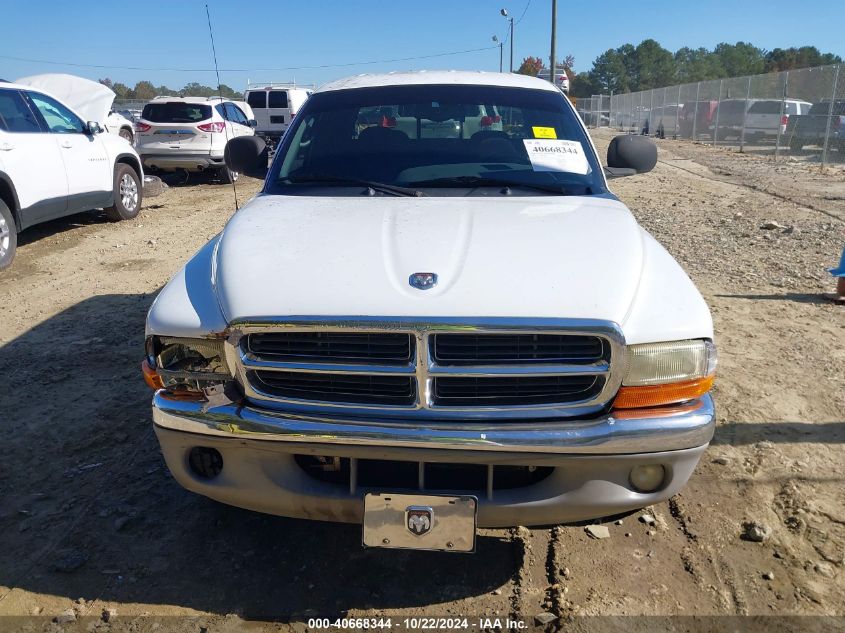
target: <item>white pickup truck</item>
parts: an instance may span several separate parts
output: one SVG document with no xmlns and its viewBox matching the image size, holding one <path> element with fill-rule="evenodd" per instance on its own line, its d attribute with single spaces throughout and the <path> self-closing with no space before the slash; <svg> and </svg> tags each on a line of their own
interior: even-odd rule
<svg viewBox="0 0 845 633">
<path fill-rule="evenodd" d="M 225 503 L 277 515 L 362 524 L 364 546 L 473 551 L 477 527 L 552 524 L 614 515 L 667 499 L 683 487 L 713 435 L 714 411 L 710 395 L 716 360 L 710 311 L 688 276 L 609 190 L 606 179 L 649 171 L 656 163 L 656 147 L 648 140 L 634 135 L 613 139 L 605 168 L 566 96 L 546 81 L 519 75 L 460 72 L 361 75 L 322 87 L 306 103 L 282 141 L 269 171 L 263 140 L 252 137 L 234 139 L 226 150 L 229 168 L 267 176 L 264 187 L 163 289 L 148 312 L 143 373 L 153 389 L 153 422 L 167 465 L 182 486 Z M 374 108 L 419 113 L 420 119 L 456 121 L 481 104 L 501 115 L 501 128 L 445 138 L 403 133 L 386 117 L 371 117 Z"/>
</svg>

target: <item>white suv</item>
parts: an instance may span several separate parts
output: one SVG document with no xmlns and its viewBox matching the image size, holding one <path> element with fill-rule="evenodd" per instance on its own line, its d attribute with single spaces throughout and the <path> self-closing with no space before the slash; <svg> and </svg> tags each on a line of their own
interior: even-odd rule
<svg viewBox="0 0 845 633">
<path fill-rule="evenodd" d="M 30 226 L 56 218 L 102 207 L 111 220 L 131 219 L 137 215 L 141 207 L 143 175 L 140 159 L 132 147 L 121 138 L 110 134 L 103 134 L 99 122 L 85 120 L 53 96 L 25 85 L 0 82 L 0 269 L 7 267 L 14 257 L 18 232 Z"/>
<path fill-rule="evenodd" d="M 229 140 L 237 137 L 254 135 L 255 121 L 249 119 L 236 102 L 218 98 L 190 97 L 158 97 L 145 105 L 140 118 L 136 125 L 136 147 L 146 168 L 163 171 L 187 170 L 196 172 L 215 171 L 223 183 L 230 183 L 237 179 L 237 174 L 228 170 L 223 160 L 225 146 Z"/>
</svg>

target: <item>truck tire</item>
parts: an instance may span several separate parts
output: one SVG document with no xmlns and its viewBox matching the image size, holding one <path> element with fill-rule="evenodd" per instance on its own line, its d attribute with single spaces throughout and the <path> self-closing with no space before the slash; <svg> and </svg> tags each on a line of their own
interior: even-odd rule
<svg viewBox="0 0 845 633">
<path fill-rule="evenodd" d="M 12 213 L 6 204 L 0 199 L 0 270 L 8 267 L 12 262 L 15 255 L 17 240 L 17 230 Z"/>
<path fill-rule="evenodd" d="M 140 211 L 143 195 L 143 187 L 139 176 L 132 167 L 123 163 L 116 165 L 114 181 L 114 205 L 105 209 L 106 216 L 113 221 L 128 220 L 136 217 Z"/>
<path fill-rule="evenodd" d="M 223 167 L 218 170 L 218 178 L 222 184 L 231 184 L 237 181 L 239 176 L 238 172 L 234 172 L 227 167 Z"/>
<path fill-rule="evenodd" d="M 134 145 L 134 135 L 132 131 L 127 128 L 122 128 L 119 132 L 119 136 L 127 140 L 130 145 Z"/>
</svg>

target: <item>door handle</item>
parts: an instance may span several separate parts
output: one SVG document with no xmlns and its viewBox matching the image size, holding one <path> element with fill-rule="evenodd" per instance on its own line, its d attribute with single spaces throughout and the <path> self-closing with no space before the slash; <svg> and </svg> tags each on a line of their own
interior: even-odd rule
<svg viewBox="0 0 845 633">
<path fill-rule="evenodd" d="M 68 140 L 64 140 L 61 142 L 61 146 L 64 148 L 72 148 L 73 144 Z"/>
<path fill-rule="evenodd" d="M 2 142 L 4 143 L 0 143 L 0 151 L 9 151 L 14 149 L 14 145 L 12 143 L 8 142 Z"/>
</svg>

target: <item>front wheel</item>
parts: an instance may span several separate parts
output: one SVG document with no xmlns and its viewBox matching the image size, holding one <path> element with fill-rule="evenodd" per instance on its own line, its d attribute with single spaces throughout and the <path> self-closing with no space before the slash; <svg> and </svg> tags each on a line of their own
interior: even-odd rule
<svg viewBox="0 0 845 633">
<path fill-rule="evenodd" d="M 140 210 L 142 202 L 142 184 L 138 175 L 133 168 L 126 164 L 121 163 L 117 165 L 115 172 L 114 189 L 114 205 L 105 209 L 106 216 L 113 221 L 128 220 L 136 217 Z"/>
<path fill-rule="evenodd" d="M 227 167 L 223 167 L 218 170 L 218 177 L 221 183 L 226 184 L 231 184 L 237 181 L 239 177 L 239 173 L 231 170 Z"/>
<path fill-rule="evenodd" d="M 14 258 L 16 249 L 17 231 L 11 211 L 4 202 L 0 199 L 0 270 L 10 266 Z"/>
</svg>

